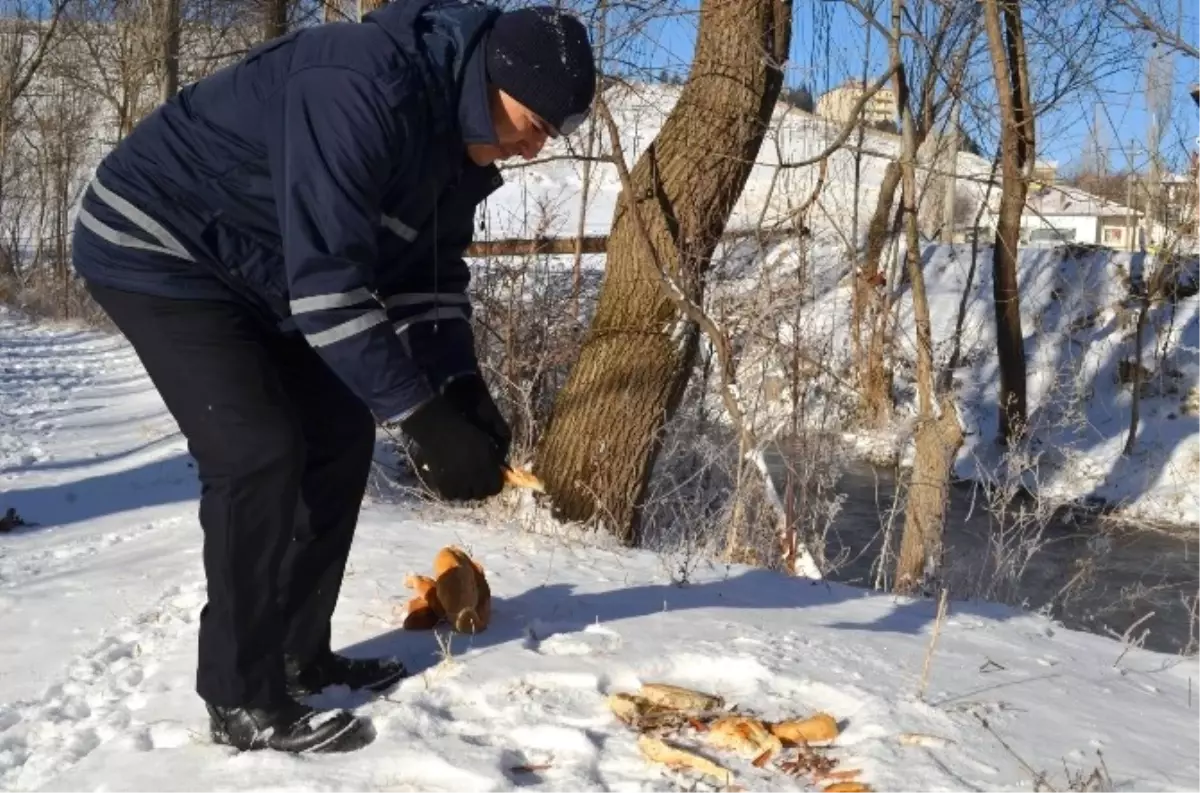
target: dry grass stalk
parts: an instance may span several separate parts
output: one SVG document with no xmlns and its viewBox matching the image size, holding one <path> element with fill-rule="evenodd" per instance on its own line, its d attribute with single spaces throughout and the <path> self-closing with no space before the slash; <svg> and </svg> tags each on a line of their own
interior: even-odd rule
<svg viewBox="0 0 1200 793">
<path fill-rule="evenodd" d="M 933 657 L 938 639 L 947 614 L 948 606 L 948 590 L 943 588 L 940 594 L 935 622 L 925 656 L 918 692 L 918 698 L 924 699 Z"/>
</svg>

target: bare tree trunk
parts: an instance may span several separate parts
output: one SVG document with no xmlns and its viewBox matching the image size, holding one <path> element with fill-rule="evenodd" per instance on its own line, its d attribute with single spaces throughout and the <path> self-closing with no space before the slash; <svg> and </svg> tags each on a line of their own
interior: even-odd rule
<svg viewBox="0 0 1200 793">
<path fill-rule="evenodd" d="M 288 0 L 263 0 L 264 4 L 263 33 L 263 40 L 266 41 L 285 35 L 288 28 Z"/>
<path fill-rule="evenodd" d="M 1123 455 L 1130 456 L 1134 453 L 1138 428 L 1140 419 L 1140 403 L 1143 384 L 1143 343 L 1145 327 L 1148 313 L 1150 309 L 1150 299 L 1148 295 L 1140 302 L 1135 332 L 1135 352 L 1132 376 L 1130 383 L 1131 391 L 1131 411 L 1129 428 L 1126 443 L 1123 450 Z"/>
<path fill-rule="evenodd" d="M 864 155 L 863 148 L 865 137 L 865 122 L 860 118 L 854 120 L 856 124 L 856 143 L 854 153 L 854 179 L 850 239 L 847 252 L 847 261 L 853 261 L 857 259 L 859 247 L 859 206 L 861 186 L 861 174 Z M 871 58 L 871 45 L 875 30 L 873 26 L 868 24 L 865 28 L 866 37 L 862 68 L 861 81 L 865 87 L 868 83 L 869 71 L 872 67 Z M 859 343 L 858 327 L 856 323 L 853 328 L 854 343 Z M 874 0 L 871 0 L 871 4 L 866 13 L 874 14 Z M 856 289 L 854 305 L 858 309 L 858 295 Z M 855 357 L 857 361 L 857 347 L 855 347 Z"/>
<path fill-rule="evenodd" d="M 905 523 L 895 577 L 895 591 L 899 594 L 914 594 L 937 575 L 941 567 L 943 525 L 950 468 L 962 438 L 952 398 L 943 399 L 941 418 L 934 416 L 934 380 L 930 310 L 924 282 L 918 229 L 916 163 L 918 143 L 909 100 L 906 72 L 902 66 L 895 75 L 896 95 L 901 117 L 902 147 L 900 166 L 902 177 L 902 202 L 906 244 L 905 256 L 912 295 L 917 357 L 916 377 L 919 405 L 914 467 L 905 514 Z M 892 0 L 892 56 L 894 64 L 900 61 L 900 29 L 904 0 Z"/>
<path fill-rule="evenodd" d="M 856 276 L 852 299 L 851 333 L 853 358 L 861 396 L 860 418 L 865 425 L 875 427 L 885 426 L 891 414 L 891 376 L 886 363 L 890 346 L 891 295 L 895 294 L 895 284 L 889 283 L 882 265 L 884 251 L 900 227 L 902 209 L 893 215 L 894 197 L 902 179 L 899 164 L 889 162 L 881 183 L 876 206 L 868 227 L 866 251 Z M 911 37 L 923 41 L 918 53 L 929 60 L 920 89 L 918 113 L 912 117 L 914 152 L 919 149 L 934 126 L 946 96 L 957 93 L 976 31 L 971 18 L 948 7 L 940 7 L 932 35 L 923 35 L 918 31 L 910 32 Z M 892 37 L 901 35 L 898 28 L 890 33 L 883 31 L 888 41 L 893 79 L 898 79 L 895 72 L 906 67 Z M 874 5 L 868 10 L 860 3 L 854 3 L 874 27 Z M 949 86 L 939 91 L 939 78 L 949 75 Z M 908 111 L 912 115 L 912 99 Z M 905 75 L 906 93 L 909 88 Z"/>
<path fill-rule="evenodd" d="M 164 28 L 162 37 L 163 47 L 162 59 L 163 63 L 163 90 L 162 101 L 167 101 L 177 93 L 179 85 L 180 23 L 180 0 L 163 0 L 165 5 L 164 12 Z M 126 125 L 123 118 L 122 128 Z M 129 130 L 122 129 L 124 134 Z"/>
<path fill-rule="evenodd" d="M 4 95 L 7 91 L 7 80 L 0 84 L 0 129 L 0 217 L 4 217 L 7 184 L 5 180 L 8 158 L 10 153 L 9 142 L 9 123 L 8 119 L 9 103 Z M 0 280 L 17 275 L 16 264 L 9 256 L 6 248 L 0 245 Z"/>
<path fill-rule="evenodd" d="M 968 305 L 977 269 L 978 255 L 978 236 L 975 232 L 979 227 L 983 213 L 989 205 L 991 193 L 998 164 L 998 158 L 993 158 L 989 179 L 983 198 L 976 210 L 972 226 L 970 263 L 967 277 L 959 303 L 956 320 L 952 351 L 945 368 L 939 387 L 940 392 L 952 389 L 953 373 L 958 367 L 961 358 L 962 336 Z"/>
<path fill-rule="evenodd" d="M 956 407 L 950 394 L 943 394 L 939 406 L 940 415 L 920 418 L 915 435 L 915 452 L 905 511 L 905 523 L 897 563 L 894 590 L 897 594 L 912 595 L 932 591 L 942 566 L 945 511 L 949 495 L 949 475 L 963 438 Z"/>
<path fill-rule="evenodd" d="M 380 8 L 390 0 L 359 0 L 359 19 L 368 14 Z"/>
<path fill-rule="evenodd" d="M 557 515 L 570 520 L 600 519 L 625 543 L 636 543 L 641 504 L 658 451 L 664 424 L 674 413 L 691 373 L 698 344 L 697 322 L 679 310 L 679 299 L 698 305 L 711 256 L 759 151 L 782 84 L 782 69 L 790 39 L 791 3 L 778 0 L 706 0 L 701 4 L 696 53 L 689 78 L 658 136 L 640 158 L 631 175 L 632 192 L 623 188 L 614 216 L 604 288 L 578 360 L 556 400 L 550 425 L 537 453 L 536 469 L 551 493 Z M 675 297 L 646 271 L 659 268 L 683 294 Z M 630 201 L 644 220 L 651 241 L 640 238 Z"/>
<path fill-rule="evenodd" d="M 960 115 L 961 103 L 956 96 L 952 101 L 952 107 L 949 125 L 951 141 L 948 164 L 948 171 L 943 199 L 943 212 L 941 234 L 942 242 L 948 245 L 954 244 L 955 224 L 956 179 L 960 141 Z"/>
<path fill-rule="evenodd" d="M 868 225 L 865 256 L 855 279 L 852 310 L 852 337 L 862 403 L 861 417 L 866 426 L 877 427 L 885 425 L 891 410 L 891 377 L 883 362 L 888 311 L 885 296 L 888 285 L 881 269 L 882 254 L 893 232 L 893 206 L 901 175 L 900 166 L 895 162 L 888 162 L 880 186 L 876 206 Z M 867 332 L 865 345 L 862 337 L 864 328 Z"/>
<path fill-rule="evenodd" d="M 1006 444 L 1023 433 L 1027 412 L 1026 387 L 1026 365 L 1021 324 L 1017 270 L 1020 221 L 1028 187 L 1028 172 L 1034 157 L 1034 119 L 1031 104 L 1019 0 L 984 0 L 985 24 L 1001 114 L 1001 146 L 1002 190 L 993 259 L 995 313 L 1001 387 L 999 411 L 999 435 L 1001 443 Z M 1000 19 L 1001 10 L 1004 17 L 1004 29 L 1002 33 Z"/>
<path fill-rule="evenodd" d="M 1143 363 L 1144 357 L 1143 352 L 1145 333 L 1149 314 L 1156 302 L 1177 299 L 1172 294 L 1175 284 L 1179 283 L 1181 258 L 1172 250 L 1164 249 L 1161 259 L 1150 278 L 1143 278 L 1135 330 L 1133 367 L 1130 379 L 1131 395 L 1131 406 L 1130 423 L 1123 455 L 1130 456 L 1135 452 L 1138 428 L 1140 421 L 1140 404 L 1146 371 Z M 1136 289 L 1136 283 L 1130 287 Z"/>
</svg>

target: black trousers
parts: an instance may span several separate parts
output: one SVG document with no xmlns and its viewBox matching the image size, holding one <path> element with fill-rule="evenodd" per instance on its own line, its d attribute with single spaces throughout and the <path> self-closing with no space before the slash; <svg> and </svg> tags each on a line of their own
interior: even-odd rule
<svg viewBox="0 0 1200 793">
<path fill-rule="evenodd" d="M 209 703 L 228 706 L 267 706 L 284 698 L 283 653 L 307 660 L 330 650 L 330 620 L 336 604 L 372 460 L 376 425 L 368 409 L 334 374 L 301 337 L 282 336 L 251 311 L 233 302 L 167 299 L 89 285 L 92 295 L 129 341 L 188 442 L 201 482 L 199 518 L 204 534 L 203 559 L 208 598 L 200 619 L 197 693 Z"/>
</svg>

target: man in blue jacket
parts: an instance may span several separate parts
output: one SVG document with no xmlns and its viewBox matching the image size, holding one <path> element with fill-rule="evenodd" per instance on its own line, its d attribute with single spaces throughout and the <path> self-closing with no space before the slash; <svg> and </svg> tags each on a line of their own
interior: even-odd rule
<svg viewBox="0 0 1200 793">
<path fill-rule="evenodd" d="M 395 421 L 418 446 L 430 486 L 447 499 L 481 499 L 499 492 L 511 435 L 481 376 L 475 356 L 464 252 L 472 238 L 475 207 L 502 183 L 495 160 L 535 156 L 548 138 L 572 133 L 591 107 L 596 77 L 586 30 L 575 18 L 544 6 L 508 12 L 464 0 L 397 0 L 355 23 L 321 25 L 265 42 L 237 63 L 185 88 L 149 116 L 105 158 L 81 202 L 73 247 L 74 265 L 95 299 L 128 338 L 189 444 L 202 486 L 199 511 L 209 598 L 201 614 L 197 691 L 208 707 L 213 739 L 243 749 L 269 748 L 294 752 L 342 750 L 361 745 L 369 731 L 350 712 L 319 713 L 297 700 L 330 684 L 382 690 L 408 674 L 400 662 L 388 659 L 351 660 L 331 652 L 330 626 L 370 466 L 377 424 Z"/>
</svg>

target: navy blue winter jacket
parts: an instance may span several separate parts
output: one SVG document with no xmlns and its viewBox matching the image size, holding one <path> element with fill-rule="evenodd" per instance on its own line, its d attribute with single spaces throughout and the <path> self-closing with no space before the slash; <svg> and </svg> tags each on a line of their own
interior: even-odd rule
<svg viewBox="0 0 1200 793">
<path fill-rule="evenodd" d="M 498 9 L 459 0 L 397 0 L 356 23 L 330 24 L 299 30 L 261 45 L 237 63 L 188 86 L 142 121 L 102 162 L 80 205 L 73 246 L 74 266 L 83 278 L 115 288 L 173 297 L 244 300 L 284 332 L 298 331 L 382 422 L 404 418 L 453 377 L 477 370 L 466 291 L 470 273 L 462 257 L 472 238 L 475 206 L 502 183 L 496 167 L 476 167 L 466 156 L 465 143 L 494 143 L 481 44 Z"/>
</svg>

